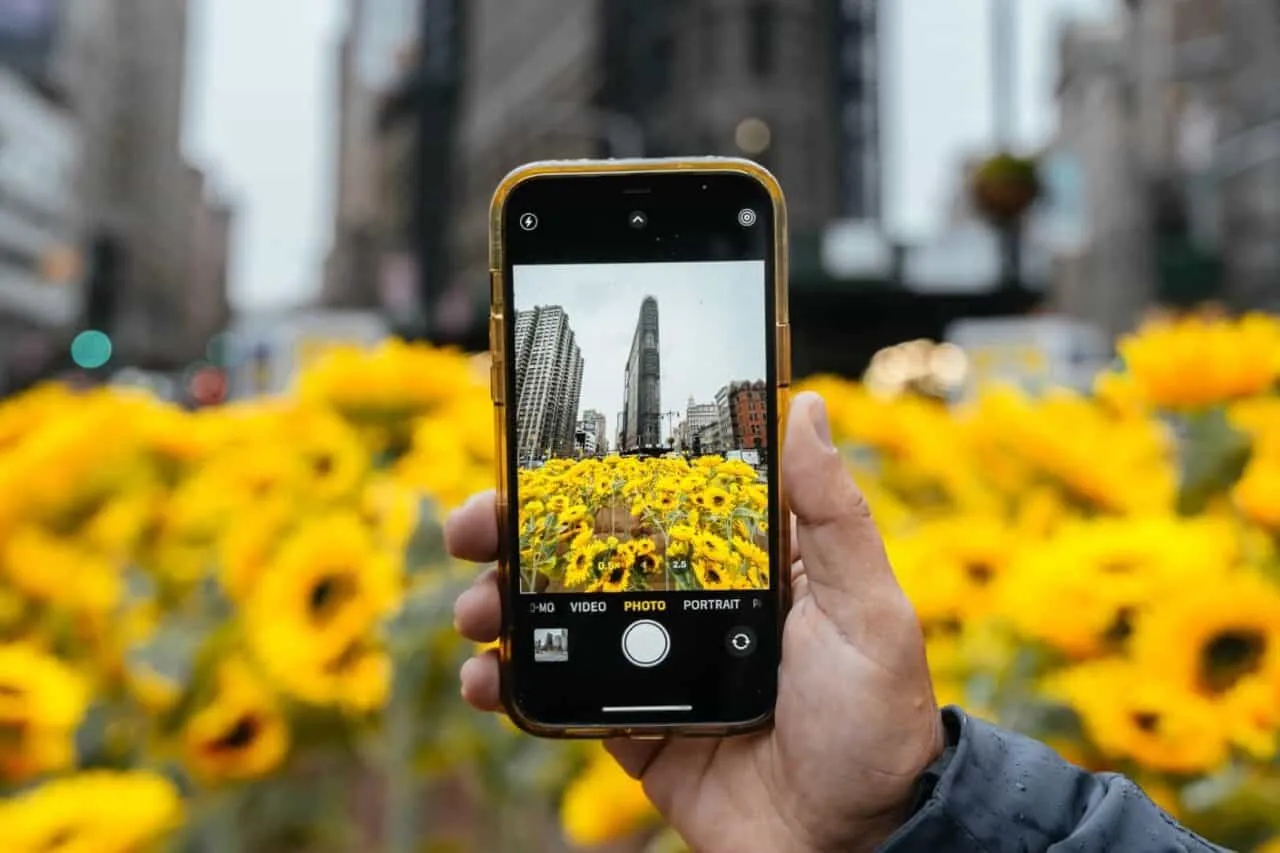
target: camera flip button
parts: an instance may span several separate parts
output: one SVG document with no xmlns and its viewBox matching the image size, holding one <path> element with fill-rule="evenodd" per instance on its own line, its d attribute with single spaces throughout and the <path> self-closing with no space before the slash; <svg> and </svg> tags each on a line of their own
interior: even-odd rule
<svg viewBox="0 0 1280 853">
<path fill-rule="evenodd" d="M 751 628 L 743 626 L 732 629 L 726 637 L 726 647 L 730 655 L 740 658 L 748 657 L 755 651 L 757 644 L 757 636 Z"/>
<path fill-rule="evenodd" d="M 629 626 L 622 635 L 622 649 L 625 656 L 633 665 L 644 668 L 655 667 L 667 658 L 671 645 L 669 633 L 662 625 L 651 620 L 640 620 Z"/>
</svg>

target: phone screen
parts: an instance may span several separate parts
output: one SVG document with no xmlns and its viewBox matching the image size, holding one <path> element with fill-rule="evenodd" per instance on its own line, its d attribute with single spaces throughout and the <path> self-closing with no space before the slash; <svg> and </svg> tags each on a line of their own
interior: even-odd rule
<svg viewBox="0 0 1280 853">
<path fill-rule="evenodd" d="M 779 521 L 774 213 L 768 190 L 746 174 L 692 173 L 589 176 L 561 175 L 532 179 L 514 188 L 505 209 L 508 268 L 504 272 L 508 504 L 508 695 L 519 715 L 543 726 L 617 729 L 632 726 L 734 726 L 767 716 L 773 707 L 779 651 Z"/>
</svg>

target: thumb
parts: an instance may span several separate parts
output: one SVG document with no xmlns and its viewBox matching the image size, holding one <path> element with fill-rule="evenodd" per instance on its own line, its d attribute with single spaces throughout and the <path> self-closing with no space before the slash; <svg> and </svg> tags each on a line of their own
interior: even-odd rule
<svg viewBox="0 0 1280 853">
<path fill-rule="evenodd" d="M 808 392 L 796 395 L 792 403 L 782 457 L 783 486 L 796 519 L 796 533 L 804 564 L 809 591 L 819 608 L 853 640 L 875 629 L 886 616 L 892 617 L 906 601 L 891 571 L 884 545 L 865 500 L 832 443 L 826 405 L 819 395 Z"/>
</svg>

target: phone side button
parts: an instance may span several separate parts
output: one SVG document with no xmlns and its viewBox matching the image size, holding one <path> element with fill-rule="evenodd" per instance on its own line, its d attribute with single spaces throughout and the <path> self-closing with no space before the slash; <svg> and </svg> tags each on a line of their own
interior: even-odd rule
<svg viewBox="0 0 1280 853">
<path fill-rule="evenodd" d="M 789 323 L 778 324 L 777 335 L 777 368 L 778 384 L 782 386 L 789 386 L 792 379 L 791 327 Z"/>
<path fill-rule="evenodd" d="M 488 328 L 490 352 L 496 355 L 503 354 L 505 343 L 503 331 L 503 315 L 490 313 Z"/>
<path fill-rule="evenodd" d="M 491 363 L 490 372 L 490 384 L 491 398 L 495 405 L 502 405 L 504 402 L 504 393 L 502 372 L 500 363 L 495 361 Z"/>
</svg>

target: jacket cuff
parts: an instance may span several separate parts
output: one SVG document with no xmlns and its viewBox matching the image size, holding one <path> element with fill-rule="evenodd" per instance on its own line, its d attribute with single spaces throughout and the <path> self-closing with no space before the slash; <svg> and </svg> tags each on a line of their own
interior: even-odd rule
<svg viewBox="0 0 1280 853">
<path fill-rule="evenodd" d="M 881 853 L 956 853 L 979 850 L 989 853 L 1017 853 L 1064 849 L 1174 849 L 1204 851 L 1221 850 L 1180 827 L 1148 799 L 1134 783 L 1113 774 L 1093 775 L 1068 763 L 1041 742 L 999 729 L 952 706 L 942 711 L 947 746 L 941 759 L 922 776 L 918 808 L 909 820 L 880 848 Z"/>
<path fill-rule="evenodd" d="M 1069 836 L 1072 826 L 1040 827 L 1034 818 L 1045 811 L 1044 791 L 1057 787 L 1060 778 L 1079 773 L 1043 744 L 1001 731 L 953 706 L 942 710 L 945 738 L 944 753 L 921 776 L 914 815 L 880 848 L 881 853 L 912 853 L 927 850 L 937 853 L 980 850 L 1003 851 L 1014 837 L 1031 845 L 1017 849 L 1044 850 L 1053 839 Z M 1005 742 L 1011 738 L 1020 742 L 1013 744 Z"/>
</svg>

